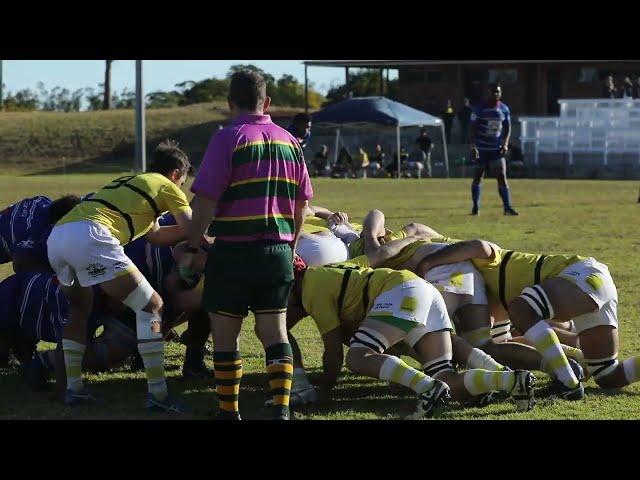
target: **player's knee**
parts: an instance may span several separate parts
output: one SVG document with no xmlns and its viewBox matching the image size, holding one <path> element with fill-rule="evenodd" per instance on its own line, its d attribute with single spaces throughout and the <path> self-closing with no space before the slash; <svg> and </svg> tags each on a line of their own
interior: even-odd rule
<svg viewBox="0 0 640 480">
<path fill-rule="evenodd" d="M 599 387 L 607 389 L 610 388 L 620 388 L 626 385 L 624 369 L 617 359 L 617 355 L 613 355 L 608 357 L 596 359 L 585 359 L 585 361 L 589 375 L 593 378 Z"/>
<path fill-rule="evenodd" d="M 360 347 L 356 346 L 349 349 L 346 356 L 345 362 L 348 369 L 353 372 L 357 373 L 361 371 L 363 367 L 363 363 L 366 361 L 366 357 L 372 353 L 373 353 L 371 349 L 364 347 Z"/>
</svg>

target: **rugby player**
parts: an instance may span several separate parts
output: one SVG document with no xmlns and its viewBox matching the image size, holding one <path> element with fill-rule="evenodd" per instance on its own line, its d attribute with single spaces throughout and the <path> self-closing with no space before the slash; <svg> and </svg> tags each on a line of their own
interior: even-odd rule
<svg viewBox="0 0 640 480">
<path fill-rule="evenodd" d="M 578 400 L 584 398 L 584 389 L 581 381 L 570 366 L 556 334 L 548 320 L 566 321 L 573 320 L 588 372 L 601 388 L 619 388 L 637 381 L 640 377 L 640 357 L 631 357 L 620 363 L 617 358 L 618 350 L 617 290 L 607 266 L 594 259 L 575 255 L 545 255 L 506 250 L 483 240 L 472 240 L 455 244 L 426 256 L 416 268 L 419 274 L 439 265 L 467 260 L 471 260 L 484 278 L 486 287 L 500 302 L 508 312 L 511 322 L 540 353 L 554 370 L 557 378 L 553 388 L 559 396 L 568 400 Z"/>
<path fill-rule="evenodd" d="M 43 389 L 50 374 L 54 372 L 54 367 L 62 358 L 56 359 L 56 350 L 36 352 L 36 345 L 41 341 L 60 344 L 64 325 L 68 317 L 68 302 L 55 275 L 41 272 L 20 272 L 7 278 L 0 283 L 0 334 L 10 345 L 23 366 L 23 371 L 30 386 L 37 390 Z M 105 370 L 120 365 L 136 348 L 135 332 L 110 315 L 108 306 L 97 288 L 93 287 L 97 298 L 102 298 L 95 303 L 88 320 L 87 337 L 87 348 L 82 367 L 88 370 Z M 100 337 L 94 338 L 95 332 L 101 324 L 105 330 Z M 64 368 L 59 368 L 56 374 L 64 376 Z"/>
<path fill-rule="evenodd" d="M 455 323 L 457 332 L 473 346 L 482 349 L 499 362 L 513 368 L 528 369 L 539 369 L 553 375 L 554 371 L 534 348 L 522 343 L 502 342 L 494 340 L 493 336 L 502 333 L 492 329 L 489 300 L 486 294 L 483 278 L 470 261 L 464 261 L 436 267 L 426 272 L 422 277 L 433 285 L 441 292 L 448 310 Z M 434 243 L 442 241 L 452 242 L 457 240 L 441 236 L 437 237 L 431 236 L 429 241 L 422 240 L 406 236 L 406 231 L 418 231 L 415 225 L 410 228 L 382 236 L 386 230 L 384 226 L 385 220 L 384 214 L 378 210 L 372 210 L 365 218 L 362 237 L 366 254 L 374 267 L 384 267 L 398 270 L 405 269 L 418 273 L 416 267 L 423 258 L 431 253 L 446 247 L 447 243 Z M 581 353 L 575 349 L 562 347 L 576 357 L 577 361 L 569 360 L 578 377 L 584 375 L 579 362 L 582 358 Z M 432 230 L 429 235 L 438 233 Z M 386 241 L 393 238 L 398 240 Z"/>
<path fill-rule="evenodd" d="M 21 255 L 16 259 L 16 251 L 20 248 L 30 248 L 36 243 L 45 239 L 54 224 L 64 216 L 76 205 L 81 201 L 76 195 L 66 195 L 53 201 L 45 196 L 38 196 L 24 199 L 4 209 L 0 214 L 0 265 L 13 261 L 13 271 L 28 270 L 28 265 L 24 262 L 19 262 L 25 257 Z"/>
<path fill-rule="evenodd" d="M 431 415 L 436 408 L 445 404 L 451 395 L 457 400 L 494 391 L 510 392 L 521 410 L 533 409 L 534 400 L 533 393 L 534 377 L 529 371 L 494 371 L 474 369 L 458 375 L 452 363 L 453 356 L 450 333 L 452 326 L 442 297 L 433 286 L 407 270 L 375 269 L 358 266 L 359 259 L 322 267 L 308 267 L 298 257 L 295 262 L 296 279 L 291 293 L 289 326 L 307 315 L 312 316 L 321 334 L 324 345 L 323 362 L 324 375 L 320 384 L 321 396 L 326 397 L 335 384 L 343 363 L 343 334 L 351 336 L 346 357 L 347 367 L 353 372 L 406 386 L 418 395 L 417 409 L 410 418 L 418 418 Z M 424 373 L 409 366 L 401 358 L 383 353 L 402 340 L 419 354 Z"/>
<path fill-rule="evenodd" d="M 504 215 L 519 215 L 511 206 L 510 199 L 510 190 L 507 181 L 507 170 L 505 156 L 508 148 L 511 131 L 511 122 L 510 111 L 506 104 L 501 102 L 502 90 L 501 86 L 496 84 L 489 84 L 488 99 L 474 107 L 471 115 L 470 134 L 472 162 L 477 162 L 471 187 L 473 207 L 471 215 L 478 215 L 481 191 L 481 181 L 487 169 L 494 169 L 499 193 L 503 203 Z"/>
<path fill-rule="evenodd" d="M 67 382 L 64 400 L 69 405 L 94 401 L 93 396 L 86 390 L 82 380 L 81 364 L 85 349 L 87 319 L 92 307 L 93 297 L 91 287 L 98 284 L 108 296 L 132 309 L 135 313 L 138 348 L 144 363 L 148 387 L 146 406 L 149 411 L 180 412 L 185 410 L 177 400 L 168 395 L 164 369 L 164 344 L 161 325 L 163 300 L 124 252 L 123 246 L 144 235 L 152 244 L 171 245 L 185 238 L 185 227 L 191 219 L 191 209 L 184 192 L 180 188 L 186 180 L 191 167 L 186 154 L 179 149 L 175 143 L 168 141 L 160 144 L 154 152 L 151 172 L 118 178 L 83 201 L 57 223 L 47 241 L 48 257 L 70 303 L 69 321 L 65 327 L 62 341 Z M 168 210 L 175 218 L 177 225 L 160 227 L 156 220 Z"/>
</svg>

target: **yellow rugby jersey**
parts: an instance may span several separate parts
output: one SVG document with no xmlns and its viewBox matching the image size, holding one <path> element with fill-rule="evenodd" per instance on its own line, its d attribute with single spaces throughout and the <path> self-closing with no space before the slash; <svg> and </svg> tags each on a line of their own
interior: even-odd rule
<svg viewBox="0 0 640 480">
<path fill-rule="evenodd" d="M 139 237 L 145 235 L 153 226 L 157 218 L 167 212 L 175 215 L 191 210 L 185 194 L 180 188 L 163 175 L 158 173 L 145 173 L 140 175 L 120 177 L 98 191 L 75 207 L 56 224 L 63 224 L 78 221 L 89 220 L 106 226 L 115 238 L 119 240 L 121 245 L 125 245 Z"/>
<path fill-rule="evenodd" d="M 369 265 L 366 257 L 348 261 L 329 265 L 308 268 L 302 282 L 302 302 L 305 310 L 314 320 L 321 334 L 329 332 L 342 325 L 351 330 L 357 329 L 364 319 L 371 306 L 371 302 L 379 295 L 407 281 L 418 279 L 416 275 L 406 270 L 376 269 L 369 268 L 356 264 Z"/>
<path fill-rule="evenodd" d="M 310 216 L 305 218 L 303 226 L 302 231 L 309 234 L 313 234 L 323 232 L 331 232 L 327 226 L 327 222 L 323 219 L 315 216 Z"/>
<path fill-rule="evenodd" d="M 350 257 L 355 257 L 364 255 L 364 240 L 361 238 L 349 244 L 349 251 Z M 396 240 L 403 239 L 408 236 L 406 230 L 403 228 L 396 231 L 391 231 L 384 236 L 385 242 L 386 243 Z M 425 242 L 420 245 L 422 245 L 429 242 L 434 243 L 455 243 L 461 241 L 450 237 L 442 236 L 438 237 L 434 237 L 428 240 L 419 240 L 419 242 Z M 395 257 L 394 260 L 396 264 L 401 264 L 410 258 L 418 247 L 420 246 L 412 247 L 414 245 L 412 244 L 404 248 L 400 255 L 407 255 L 404 261 L 395 261 Z M 405 250 L 410 248 L 415 248 L 410 255 L 404 252 Z M 386 267 L 389 268 L 396 268 L 394 267 Z"/>
<path fill-rule="evenodd" d="M 570 265 L 587 258 L 575 255 L 545 255 L 512 251 L 498 248 L 494 248 L 494 259 L 472 259 L 473 263 L 482 275 L 487 289 L 492 294 L 499 300 L 506 309 L 509 302 L 518 296 L 525 287 L 535 285 L 548 278 L 553 277 Z"/>
</svg>

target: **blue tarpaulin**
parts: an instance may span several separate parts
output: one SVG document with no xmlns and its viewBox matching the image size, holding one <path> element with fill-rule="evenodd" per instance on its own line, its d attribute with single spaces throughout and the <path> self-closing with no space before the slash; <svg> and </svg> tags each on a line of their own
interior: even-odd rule
<svg viewBox="0 0 640 480">
<path fill-rule="evenodd" d="M 448 155 L 445 137 L 444 125 L 441 119 L 396 101 L 383 97 L 361 97 L 351 98 L 329 106 L 313 114 L 312 121 L 312 126 L 331 126 L 336 127 L 336 149 L 335 156 L 337 160 L 340 131 L 340 127 L 381 128 L 395 128 L 397 137 L 397 151 L 400 152 L 400 131 L 401 127 L 428 126 L 437 127 L 441 130 L 444 154 L 445 167 L 448 176 L 449 172 L 448 163 Z M 400 162 L 398 162 L 398 178 L 400 178 Z"/>
<path fill-rule="evenodd" d="M 441 119 L 385 97 L 360 97 L 345 100 L 327 107 L 312 115 L 313 124 L 332 124 L 336 125 L 349 124 L 374 124 L 392 127 L 398 126 L 402 127 L 417 126 L 439 126 L 443 123 Z"/>
</svg>

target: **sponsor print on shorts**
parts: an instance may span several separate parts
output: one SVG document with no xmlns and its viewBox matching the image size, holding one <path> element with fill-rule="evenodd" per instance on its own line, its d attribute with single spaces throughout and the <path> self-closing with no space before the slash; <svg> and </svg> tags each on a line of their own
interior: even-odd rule
<svg viewBox="0 0 640 480">
<path fill-rule="evenodd" d="M 595 291 L 600 290 L 604 285 L 604 281 L 598 274 L 594 273 L 586 277 L 585 282 Z"/>
<path fill-rule="evenodd" d="M 117 270 L 122 270 L 127 268 L 128 267 L 128 263 L 123 261 L 118 261 L 114 263 L 114 268 Z"/>
<path fill-rule="evenodd" d="M 87 271 L 90 276 L 95 278 L 96 277 L 104 275 L 106 272 L 106 267 L 103 265 L 99 263 L 92 263 L 87 267 Z"/>
</svg>

